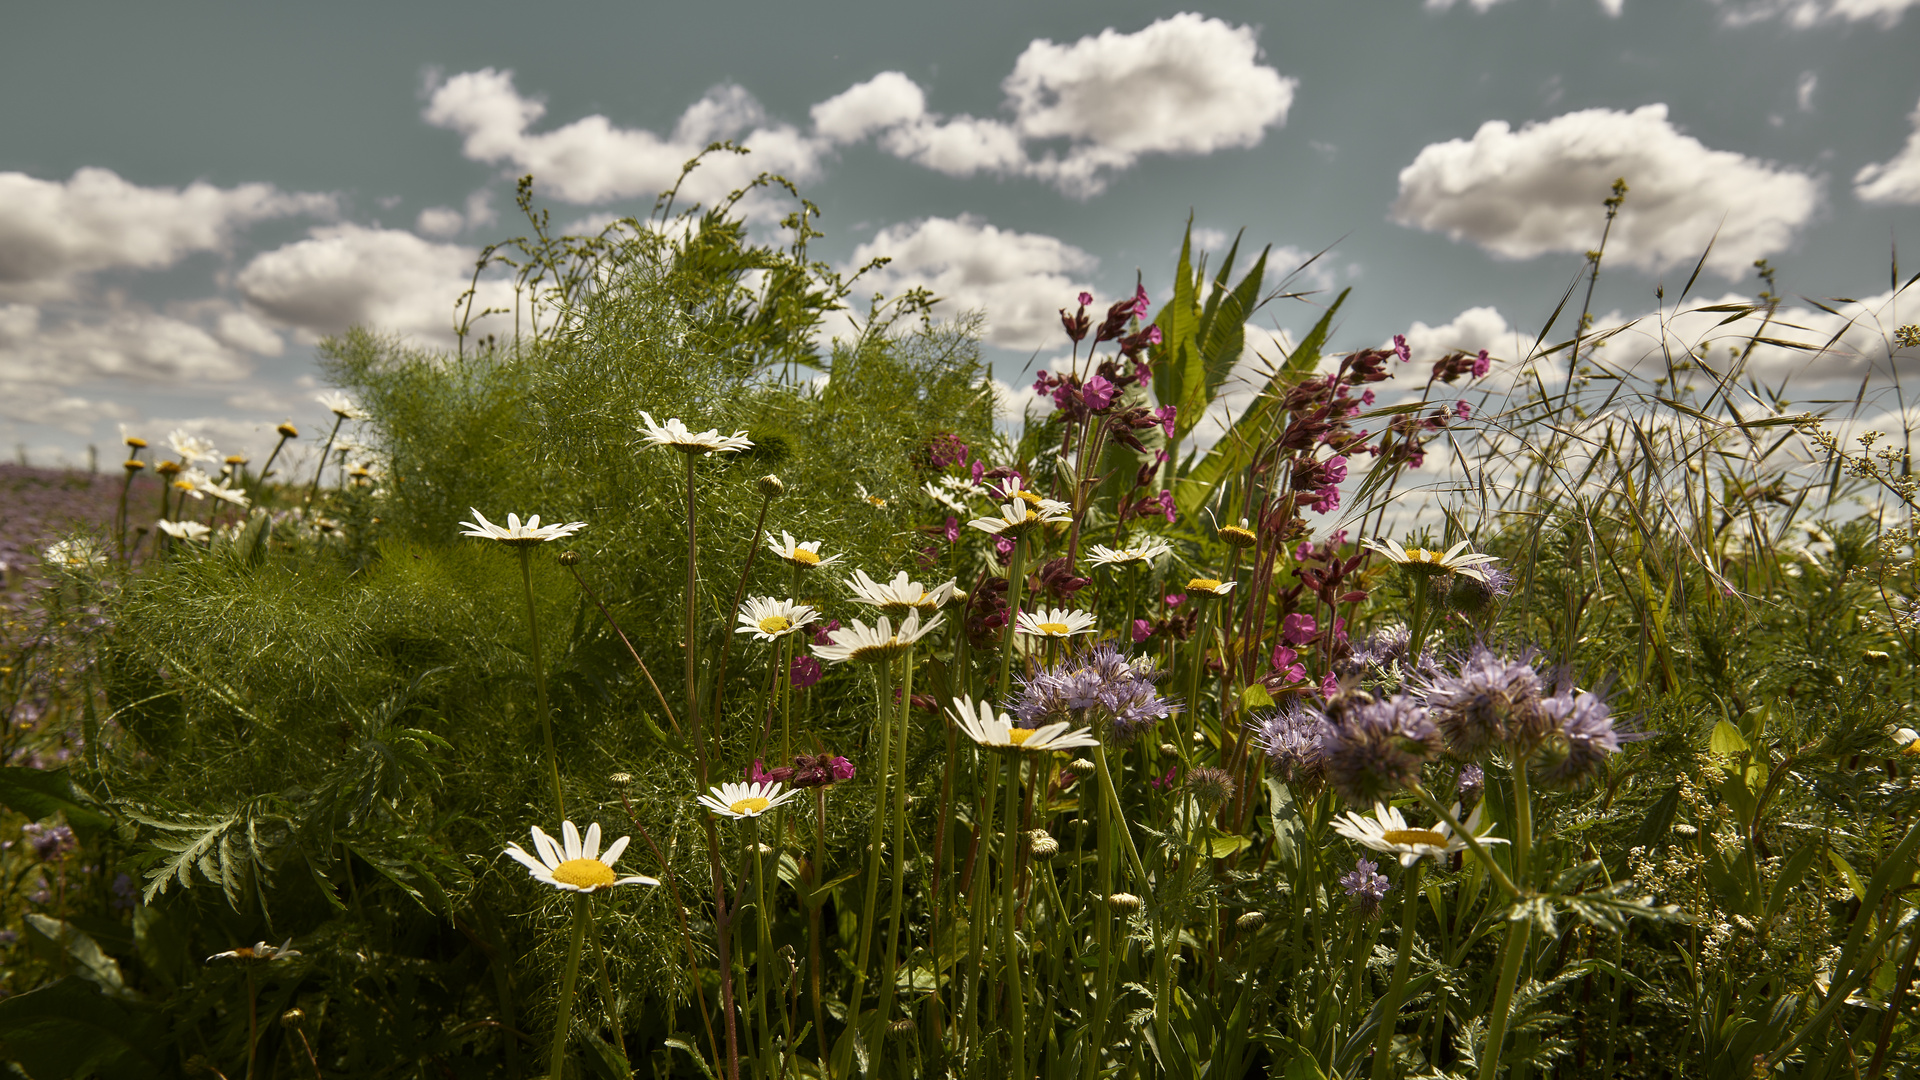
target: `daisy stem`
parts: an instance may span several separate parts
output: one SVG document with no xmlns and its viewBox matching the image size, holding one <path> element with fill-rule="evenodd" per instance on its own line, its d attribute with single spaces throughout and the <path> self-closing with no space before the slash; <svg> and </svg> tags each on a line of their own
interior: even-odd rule
<svg viewBox="0 0 1920 1080">
<path fill-rule="evenodd" d="M 1451 828 L 1452 834 L 1461 838 L 1474 853 L 1493 879 L 1511 898 L 1519 899 L 1520 890 L 1493 859 L 1490 854 L 1471 829 L 1465 827 L 1422 786 L 1415 786 L 1412 791 L 1431 810 Z"/>
<path fill-rule="evenodd" d="M 627 1060 L 624 1044 L 623 1025 L 606 958 L 606 953 L 590 904 L 586 908 L 588 915 L 588 925 L 596 956 L 598 981 L 609 1023 L 613 1033 L 615 1045 L 623 1062 Z"/>
<path fill-rule="evenodd" d="M 1114 863 L 1118 857 L 1113 842 L 1113 810 L 1103 785 L 1098 795 L 1096 860 L 1100 877 L 1100 893 L 1093 914 L 1099 953 L 1099 975 L 1090 1028 L 1090 1044 L 1085 1051 L 1083 1061 L 1083 1080 L 1094 1080 L 1099 1075 L 1101 1052 L 1105 1045 L 1105 1031 L 1112 994 L 1114 966 L 1112 954 L 1112 909 L 1107 898 L 1114 893 Z M 1106 770 L 1103 746 L 1096 748 L 1096 764 L 1103 778 Z"/>
<path fill-rule="evenodd" d="M 1095 760 L 1104 798 L 1110 815 L 1126 851 L 1137 885 L 1143 888 L 1147 885 L 1147 878 L 1142 861 L 1131 837 L 1107 758 L 1104 744 L 1095 747 Z"/>
<path fill-rule="evenodd" d="M 1512 998 L 1529 943 L 1531 922 L 1523 919 L 1510 922 L 1501 971 L 1479 1074 L 1485 1080 L 1492 1080 L 1498 1068 L 1509 1019 Z M 1526 756 L 1516 757 L 1513 771 L 1516 835 L 1514 840 L 1515 874 L 1523 885 L 1526 880 L 1532 829 L 1531 799 Z"/>
<path fill-rule="evenodd" d="M 1416 669 L 1423 649 L 1427 626 L 1430 579 L 1425 572 L 1415 572 L 1409 630 L 1408 663 Z"/>
<path fill-rule="evenodd" d="M 884 661 L 875 667 L 878 685 L 880 742 L 874 772 L 874 798 L 862 912 L 859 925 L 860 938 L 848 1007 L 848 1022 L 855 1030 L 858 1039 L 859 1008 L 864 991 L 873 935 L 873 919 L 877 901 L 882 843 L 887 816 L 886 800 L 891 749 L 892 664 Z"/>
<path fill-rule="evenodd" d="M 751 570 L 763 536 L 765 519 L 772 495 L 763 496 L 756 523 L 756 529 L 753 540 L 747 551 L 741 574 L 729 612 L 738 612 L 746 591 L 751 574 Z M 727 634 L 722 643 L 710 705 L 717 719 L 720 715 L 727 668 L 734 634 Z"/>
<path fill-rule="evenodd" d="M 1402 886 L 1405 891 L 1403 914 L 1399 935 L 1394 972 L 1385 996 L 1381 1002 L 1372 1070 L 1373 1080 L 1385 1080 L 1391 1074 L 1392 1040 L 1409 973 L 1411 948 L 1417 916 L 1421 882 L 1425 867 L 1424 859 L 1419 859 L 1403 878 Z"/>
<path fill-rule="evenodd" d="M 709 784 L 709 769 L 706 730 L 699 711 L 697 675 L 697 535 L 694 454 L 687 454 L 687 527 L 688 545 L 687 578 L 685 597 L 685 678 L 687 701 L 686 710 L 690 724 L 695 730 L 698 752 L 699 783 L 703 788 Z"/>
<path fill-rule="evenodd" d="M 1198 716 L 1206 663 L 1206 653 L 1211 633 L 1212 602 L 1200 601 L 1199 616 L 1193 637 L 1194 655 L 1189 681 L 1189 693 L 1185 702 L 1186 720 L 1185 737 L 1181 739 L 1178 753 L 1182 764 L 1191 768 L 1190 756 L 1194 740 L 1193 735 L 1198 729 Z"/>
<path fill-rule="evenodd" d="M 974 914 L 969 918 L 970 960 L 961 1026 L 966 1035 L 969 1050 L 977 1050 L 979 1013 L 978 999 L 984 988 L 984 967 L 983 956 L 986 920 L 979 917 L 977 906 L 987 893 L 988 860 L 983 849 L 974 856 L 974 879 L 967 895 Z M 979 810 L 979 827 L 977 844 L 990 845 L 999 771 L 996 763 L 983 769 L 986 784 Z"/>
<path fill-rule="evenodd" d="M 821 972 L 823 962 L 821 948 L 822 924 L 821 908 L 825 898 L 809 895 L 807 901 L 810 943 L 809 976 L 813 1001 L 814 1023 L 818 1048 L 818 1065 L 823 1070 L 828 1070 L 830 1059 L 827 1043 Z M 816 814 L 813 863 L 809 889 L 810 893 L 821 888 L 826 875 L 825 838 L 825 787 L 817 787 L 813 789 Z"/>
<path fill-rule="evenodd" d="M 997 688 L 997 698 L 1004 699 L 1010 690 L 1010 678 L 1018 613 L 1025 573 L 1025 536 L 1018 535 L 1013 539 L 1014 547 L 1009 561 L 1007 597 L 1008 607 L 1007 621 L 1003 636 L 1001 662 Z"/>
<path fill-rule="evenodd" d="M 282 433 L 279 440 L 267 459 L 261 471 L 257 477 L 257 486 L 252 494 L 257 494 L 259 487 L 263 487 L 271 474 L 271 469 L 279 454 L 291 437 Z"/>
<path fill-rule="evenodd" d="M 336 413 L 336 419 L 321 453 L 315 475 L 304 500 L 305 505 L 311 505 L 324 474 L 325 465 L 345 416 Z"/>
<path fill-rule="evenodd" d="M 573 931 L 563 978 L 550 1055 L 549 1076 L 556 1080 L 563 1076 L 566 1046 L 570 1029 L 571 1012 L 585 936 L 590 915 L 588 896 L 584 893 L 575 895 L 573 906 Z"/>
<path fill-rule="evenodd" d="M 564 819 L 566 813 L 549 706 L 530 564 L 531 552 L 530 544 L 517 545 L 527 604 L 527 614 L 531 645 L 531 661 L 536 683 L 537 704 L 542 724 L 545 749 L 553 791 L 560 816 Z"/>
<path fill-rule="evenodd" d="M 893 878 L 888 924 L 888 941 L 885 955 L 880 1014 L 883 1021 L 889 1019 L 896 992 L 897 958 L 903 902 L 906 810 L 905 771 L 914 664 L 913 651 L 910 646 L 902 659 L 903 671 L 901 678 L 897 756 L 892 765 L 894 775 L 892 816 Z"/>
<path fill-rule="evenodd" d="M 1010 1061 L 1016 1080 L 1027 1077 L 1024 996 L 1016 929 L 1016 890 L 1018 879 L 1018 838 L 1017 817 L 1019 810 L 1021 754 L 1010 751 L 1007 756 L 1008 782 L 1004 797 L 1003 849 L 1001 870 L 1002 930 L 1002 977 L 1011 1047 Z"/>
<path fill-rule="evenodd" d="M 758 935 L 755 962 L 755 997 L 756 1019 L 760 1035 L 760 1055 L 767 1069 L 771 1069 L 775 1058 L 766 1003 L 768 997 L 772 952 L 771 925 L 764 883 L 765 856 L 761 849 L 759 816 L 749 818 L 751 825 L 750 836 L 755 895 L 755 919 Z"/>
</svg>

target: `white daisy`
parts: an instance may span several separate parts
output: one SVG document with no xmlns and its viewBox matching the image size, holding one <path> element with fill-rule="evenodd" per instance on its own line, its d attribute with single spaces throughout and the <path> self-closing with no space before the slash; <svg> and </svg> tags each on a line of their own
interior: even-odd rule
<svg viewBox="0 0 1920 1080">
<path fill-rule="evenodd" d="M 462 535 L 479 538 L 496 540 L 511 545 L 528 545 L 565 538 L 587 524 L 583 522 L 540 526 L 540 515 L 532 515 L 523 526 L 517 514 L 509 513 L 505 528 L 490 522 L 476 509 L 469 508 L 476 522 L 464 522 Z"/>
<path fill-rule="evenodd" d="M 918 611 L 908 613 L 895 633 L 888 617 L 882 614 L 871 627 L 858 620 L 833 632 L 834 642 L 826 646 L 815 645 L 812 650 L 817 657 L 833 662 L 855 661 L 874 662 L 900 655 L 943 623 L 944 616 L 936 615 L 923 624 Z"/>
<path fill-rule="evenodd" d="M 1020 612 L 1016 618 L 1016 630 L 1020 633 L 1041 637 L 1063 638 L 1090 632 L 1095 628 L 1096 620 L 1091 613 L 1062 608 L 1054 609 L 1041 608 L 1033 612 Z"/>
<path fill-rule="evenodd" d="M 842 560 L 842 555 L 823 557 L 819 554 L 820 540 L 796 542 L 789 532 L 782 530 L 780 541 L 776 542 L 769 536 L 768 543 L 773 553 L 792 565 L 807 569 L 832 565 Z"/>
<path fill-rule="evenodd" d="M 1467 553 L 1468 541 L 1461 541 L 1443 553 L 1434 549 L 1404 548 L 1393 539 L 1369 539 L 1363 541 L 1363 546 L 1379 553 L 1411 572 L 1430 576 L 1450 572 L 1455 572 L 1482 582 L 1487 580 L 1481 566 L 1499 560 L 1496 556 L 1478 553 Z"/>
<path fill-rule="evenodd" d="M 228 486 L 222 481 L 209 480 L 196 486 L 197 492 L 213 496 L 220 500 L 243 508 L 250 505 L 250 498 L 240 489 Z"/>
<path fill-rule="evenodd" d="M 1088 560 L 1091 565 L 1125 567 L 1153 563 L 1171 552 L 1171 547 L 1161 540 L 1147 539 L 1128 547 L 1112 548 L 1096 544 L 1091 547 L 1088 554 Z"/>
<path fill-rule="evenodd" d="M 253 960 L 270 961 L 289 958 L 302 955 L 300 951 L 291 948 L 291 938 L 288 938 L 281 946 L 274 946 L 265 941 L 260 941 L 252 946 L 245 946 L 212 955 L 207 958 L 208 962 L 219 960 Z"/>
<path fill-rule="evenodd" d="M 1193 577 L 1187 583 L 1186 588 L 1189 593 L 1196 593 L 1215 596 L 1224 596 L 1229 594 L 1236 582 L 1202 577 Z"/>
<path fill-rule="evenodd" d="M 74 538 L 57 542 L 43 550 L 42 555 L 47 562 L 57 567 L 76 570 L 102 565 L 107 561 L 106 555 L 93 540 L 86 538 Z"/>
<path fill-rule="evenodd" d="M 1915 729 L 1902 727 L 1893 734 L 1893 741 L 1900 746 L 1901 753 L 1907 755 L 1920 755 L 1920 732 L 1916 732 Z"/>
<path fill-rule="evenodd" d="M 863 484 L 856 483 L 856 493 L 860 499 L 877 508 L 886 508 L 888 504 L 888 499 L 872 495 Z"/>
<path fill-rule="evenodd" d="M 137 450 L 147 447 L 148 443 L 145 439 L 133 433 L 127 424 L 123 422 L 118 425 L 123 442 L 129 447 Z"/>
<path fill-rule="evenodd" d="M 211 531 L 208 526 L 192 521 L 173 521 L 163 519 L 155 521 L 156 527 L 168 535 L 177 539 L 192 541 L 206 539 Z"/>
<path fill-rule="evenodd" d="M 748 633 L 763 641 L 772 641 L 798 630 L 815 621 L 819 614 L 812 606 L 766 597 L 748 598 L 737 614 L 738 626 L 735 633 Z"/>
<path fill-rule="evenodd" d="M 362 409 L 347 395 L 338 391 L 327 391 L 316 395 L 315 400 L 343 420 L 360 420 L 367 419 L 369 415 Z"/>
<path fill-rule="evenodd" d="M 1006 502 L 1000 506 L 998 516 L 978 518 L 969 522 L 970 526 L 992 534 L 1018 535 L 1038 525 L 1071 521 L 1071 507 L 1065 502 L 1043 498 L 1032 492 L 1023 490 L 1015 480 L 1004 494 Z"/>
<path fill-rule="evenodd" d="M 537 826 L 530 828 L 538 859 L 513 842 L 507 845 L 505 853 L 526 867 L 533 877 L 563 891 L 590 893 L 613 886 L 634 884 L 659 885 L 658 879 L 639 875 L 619 877 L 612 868 L 631 838 L 623 836 L 609 845 L 604 853 L 600 852 L 601 830 L 598 823 L 591 824 L 583 838 L 572 821 L 563 821 L 562 832 L 564 843 L 557 841 Z"/>
<path fill-rule="evenodd" d="M 778 807 L 803 794 L 804 789 L 798 788 L 783 791 L 784 784 L 778 781 L 754 783 L 736 781 L 713 786 L 708 794 L 696 797 L 700 804 L 717 814 L 738 819 L 753 818 Z"/>
<path fill-rule="evenodd" d="M 929 590 L 920 583 L 911 581 L 907 572 L 901 571 L 888 583 L 877 582 L 862 571 L 857 570 L 846 581 L 858 602 L 879 608 L 886 613 L 898 616 L 912 610 L 932 612 L 952 600 L 957 583 L 952 579 Z"/>
<path fill-rule="evenodd" d="M 168 444 L 183 464 L 198 462 L 217 463 L 222 456 L 210 440 L 192 435 L 183 429 L 176 429 L 168 435 Z"/>
<path fill-rule="evenodd" d="M 1369 818 L 1350 810 L 1335 820 L 1334 828 L 1336 832 L 1370 849 L 1398 856 L 1402 866 L 1412 866 L 1419 858 L 1428 856 L 1436 858 L 1467 849 L 1465 840 L 1451 833 L 1451 828 L 1444 820 L 1430 829 L 1412 827 L 1397 809 L 1376 802 L 1373 817 Z M 1483 800 L 1464 824 L 1484 844 L 1507 843 L 1502 839 L 1480 835 L 1479 829 L 1485 806 Z"/>
<path fill-rule="evenodd" d="M 1016 726 L 1009 715 L 996 712 L 986 700 L 976 703 L 966 695 L 956 697 L 947 714 L 977 744 L 984 748 L 1008 751 L 1017 750 L 1035 752 L 1064 751 L 1100 745 L 1088 728 L 1071 729 L 1067 722 L 1061 721 L 1030 728 Z"/>
<path fill-rule="evenodd" d="M 721 436 L 717 428 L 698 433 L 692 432 L 682 420 L 672 417 L 663 425 L 657 423 L 649 413 L 642 411 L 643 425 L 642 429 L 649 446 L 664 446 L 689 454 L 703 454 L 715 452 L 737 452 L 753 446 L 745 431 L 737 431 L 731 436 Z"/>
</svg>

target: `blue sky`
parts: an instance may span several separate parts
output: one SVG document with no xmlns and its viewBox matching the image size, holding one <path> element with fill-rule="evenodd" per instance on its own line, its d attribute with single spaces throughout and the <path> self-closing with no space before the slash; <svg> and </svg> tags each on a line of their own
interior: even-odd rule
<svg viewBox="0 0 1920 1080">
<path fill-rule="evenodd" d="M 1284 264 L 1333 244 L 1303 283 L 1324 290 L 1354 287 L 1335 345 L 1360 348 L 1406 332 L 1419 352 L 1485 347 L 1510 362 L 1523 352 L 1598 238 L 1607 183 L 1622 174 L 1632 186 L 1593 305 L 1606 325 L 1656 313 L 1655 286 L 1676 292 L 1716 228 L 1720 237 L 1695 297 L 1753 296 L 1752 260 L 1770 259 L 1788 296 L 1856 298 L 1847 355 L 1808 372 L 1792 355 L 1762 356 L 1759 375 L 1843 382 L 1889 362 L 1874 322 L 1915 320 L 1885 304 L 1893 244 L 1920 261 L 1920 0 L 1329 0 L 1317 3 L 892 5 L 370 4 L 59 4 L 12 12 L 1 46 L 0 232 L 0 434 L 41 462 L 81 461 L 90 442 L 111 459 L 120 421 L 154 438 L 183 425 L 235 450 L 256 450 L 282 418 L 318 422 L 311 343 L 356 322 L 446 345 L 450 306 L 480 243 L 513 235 L 512 177 L 531 171 L 559 223 L 645 212 L 692 148 L 711 138 L 739 138 L 754 154 L 696 177 L 694 191 L 711 199 L 759 168 L 787 172 L 825 212 L 816 252 L 842 265 L 891 254 L 882 286 L 931 285 L 951 309 L 984 309 L 995 368 L 1008 382 L 1062 351 L 1053 312 L 1084 287 L 1107 299 L 1130 290 L 1137 272 L 1161 300 L 1187 216 L 1213 245 L 1240 229 Z M 1270 356 L 1318 317 L 1310 302 L 1267 309 L 1251 339 Z M 1839 325 L 1796 299 L 1810 335 Z"/>
</svg>

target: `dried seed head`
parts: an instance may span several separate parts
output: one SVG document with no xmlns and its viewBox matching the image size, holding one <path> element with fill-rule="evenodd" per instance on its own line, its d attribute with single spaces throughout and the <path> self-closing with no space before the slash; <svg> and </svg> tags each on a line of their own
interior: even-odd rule
<svg viewBox="0 0 1920 1080">
<path fill-rule="evenodd" d="M 1231 775 L 1223 769 L 1209 766 L 1200 766 L 1190 771 L 1183 786 L 1208 812 L 1216 809 L 1232 798 L 1236 785 Z"/>
</svg>

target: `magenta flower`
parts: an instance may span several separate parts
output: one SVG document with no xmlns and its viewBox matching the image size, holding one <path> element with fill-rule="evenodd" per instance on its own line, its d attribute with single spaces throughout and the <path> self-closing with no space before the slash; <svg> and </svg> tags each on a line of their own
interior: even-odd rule
<svg viewBox="0 0 1920 1080">
<path fill-rule="evenodd" d="M 1175 594 L 1169 594 L 1164 597 L 1164 601 L 1169 608 L 1176 608 L 1184 604 L 1187 598 L 1184 593 L 1177 593 Z"/>
<path fill-rule="evenodd" d="M 1086 384 L 1081 393 L 1083 402 L 1089 410 L 1097 412 L 1105 410 L 1111 405 L 1116 389 L 1113 383 L 1103 376 L 1095 374 Z"/>
<path fill-rule="evenodd" d="M 1078 304 L 1083 307 L 1093 304 L 1094 298 L 1090 292 L 1083 291 L 1078 294 Z"/>
<path fill-rule="evenodd" d="M 1338 484 L 1344 481 L 1348 476 L 1347 457 L 1340 455 L 1336 455 L 1326 460 L 1324 464 L 1324 474 L 1329 484 Z"/>
<path fill-rule="evenodd" d="M 948 543 L 957 542 L 960 534 L 960 525 L 956 517 L 948 516 L 945 523 L 944 535 Z"/>
<path fill-rule="evenodd" d="M 1306 677 L 1305 667 L 1298 662 L 1298 655 L 1294 650 L 1283 645 L 1276 645 L 1272 658 L 1274 670 L 1278 673 L 1283 684 L 1290 684 L 1304 681 Z"/>
<path fill-rule="evenodd" d="M 1148 327 L 1146 331 L 1147 339 L 1148 343 L 1152 345 L 1158 345 L 1162 343 L 1163 337 L 1160 327 L 1156 324 Z"/>
<path fill-rule="evenodd" d="M 1481 349 L 1478 354 L 1472 366 L 1471 371 L 1472 376 L 1476 378 L 1484 377 L 1490 371 L 1490 358 L 1487 350 Z"/>
<path fill-rule="evenodd" d="M 828 646 L 834 643 L 831 636 L 832 632 L 840 628 L 840 622 L 836 619 L 818 628 L 813 634 L 813 643 L 817 646 Z"/>
<path fill-rule="evenodd" d="M 1133 642 L 1137 644 L 1144 642 L 1153 634 L 1152 625 L 1146 620 L 1135 618 L 1131 631 Z"/>
<path fill-rule="evenodd" d="M 810 656 L 795 656 L 790 665 L 790 685 L 795 689 L 805 689 L 814 685 L 820 680 L 823 670 L 819 661 Z"/>
<path fill-rule="evenodd" d="M 1178 766 L 1174 765 L 1169 767 L 1165 775 L 1157 778 L 1149 777 L 1148 781 L 1151 786 L 1159 791 L 1166 791 L 1173 785 Z"/>
<path fill-rule="evenodd" d="M 1137 285 L 1133 306 L 1133 312 L 1135 316 L 1144 318 L 1150 310 L 1150 301 L 1143 285 Z"/>
<path fill-rule="evenodd" d="M 1316 619 L 1311 614 L 1295 613 L 1286 616 L 1283 623 L 1283 638 L 1289 645 L 1302 645 L 1313 639 L 1318 631 Z M 1276 658 L 1275 667 L 1281 666 Z"/>
<path fill-rule="evenodd" d="M 1165 405 L 1154 411 L 1153 416 L 1159 420 L 1167 438 L 1173 437 L 1178 410 L 1177 405 Z"/>
<path fill-rule="evenodd" d="M 1469 419 L 1471 414 L 1471 405 L 1463 399 L 1456 402 L 1455 411 L 1458 417 L 1463 420 Z"/>
<path fill-rule="evenodd" d="M 1404 335 L 1396 334 L 1393 338 L 1393 353 L 1403 362 L 1409 362 L 1411 358 L 1410 348 Z"/>
</svg>

